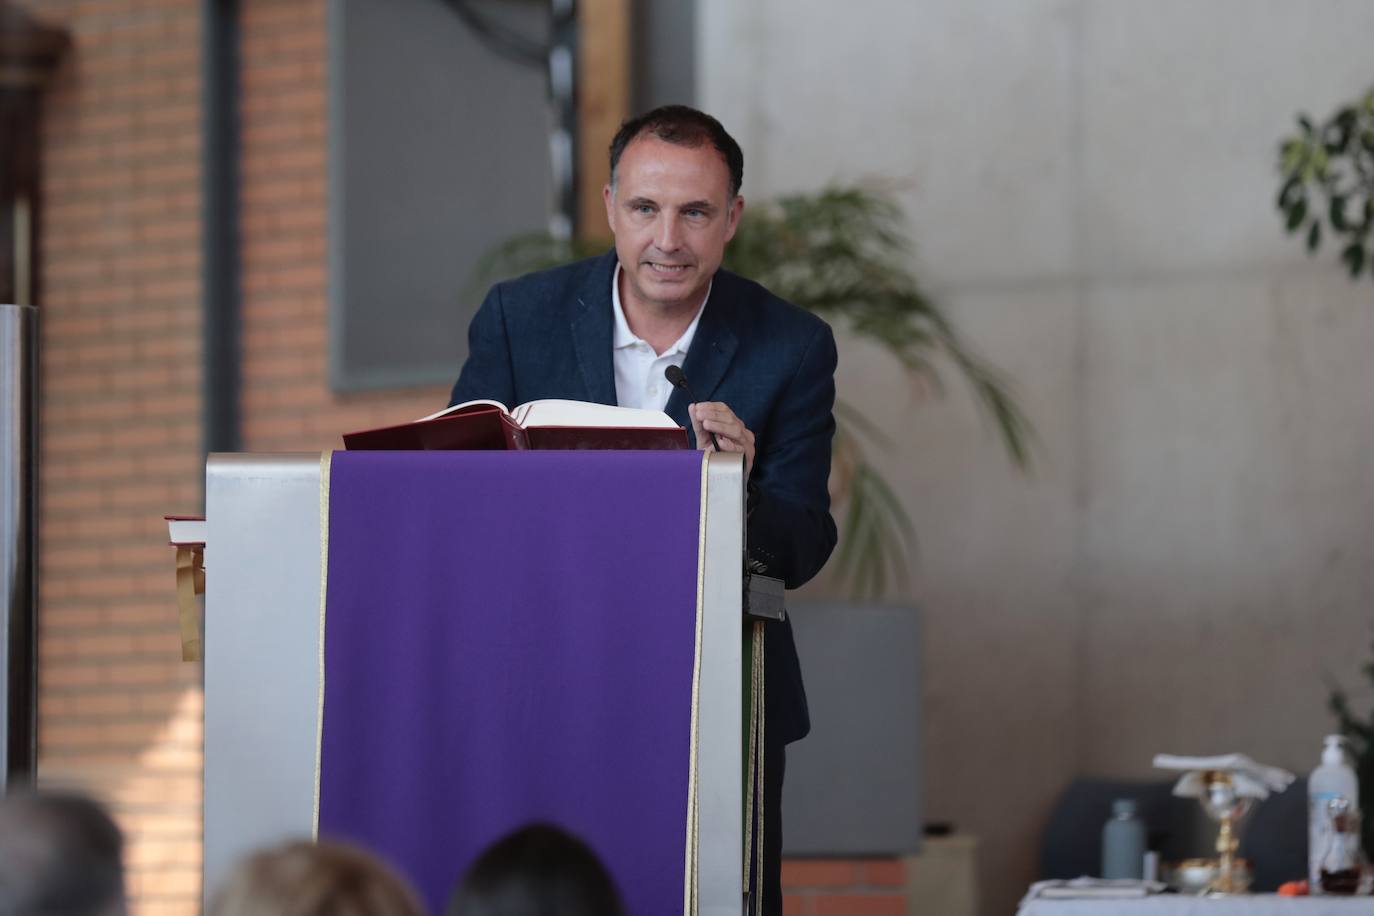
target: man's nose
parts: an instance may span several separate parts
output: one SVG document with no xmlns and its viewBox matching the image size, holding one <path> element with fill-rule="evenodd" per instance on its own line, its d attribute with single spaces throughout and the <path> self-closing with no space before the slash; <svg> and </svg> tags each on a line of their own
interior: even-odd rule
<svg viewBox="0 0 1374 916">
<path fill-rule="evenodd" d="M 666 213 L 661 215 L 656 228 L 654 243 L 657 248 L 666 253 L 670 253 L 676 250 L 680 245 L 680 231 L 676 217 Z"/>
</svg>

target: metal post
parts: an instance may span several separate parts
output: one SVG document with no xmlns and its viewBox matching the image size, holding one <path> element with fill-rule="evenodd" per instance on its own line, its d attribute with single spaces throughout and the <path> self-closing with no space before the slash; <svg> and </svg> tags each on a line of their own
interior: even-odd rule
<svg viewBox="0 0 1374 916">
<path fill-rule="evenodd" d="M 204 453 L 237 451 L 240 447 L 240 308 L 239 183 L 238 158 L 240 149 L 238 116 L 239 0 L 201 0 L 202 31 L 202 200 L 203 378 L 204 417 L 202 442 Z"/>
<path fill-rule="evenodd" d="M 548 90 L 551 113 L 550 152 L 553 183 L 553 202 L 550 224 L 551 235 L 559 239 L 569 239 L 576 233 L 579 220 L 577 186 L 579 165 L 578 158 L 578 96 L 577 14 L 576 0 L 553 0 L 550 4 L 550 33 L 547 61 Z"/>
<path fill-rule="evenodd" d="M 36 766 L 36 736 L 37 482 L 37 308 L 26 305 L 0 305 L 0 657 L 5 667 L 0 706 L 4 739 L 0 744 L 0 772 L 6 789 L 32 784 Z"/>
</svg>

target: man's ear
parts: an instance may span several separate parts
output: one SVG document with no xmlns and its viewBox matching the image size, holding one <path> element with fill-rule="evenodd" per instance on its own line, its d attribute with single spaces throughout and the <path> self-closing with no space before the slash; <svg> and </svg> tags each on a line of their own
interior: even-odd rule
<svg viewBox="0 0 1374 916">
<path fill-rule="evenodd" d="M 745 202 L 742 196 L 737 195 L 731 204 L 727 217 L 727 227 L 725 241 L 730 241 L 733 237 L 736 231 L 744 209 Z"/>
<path fill-rule="evenodd" d="M 607 183 L 603 188 L 603 200 L 605 207 L 608 227 L 614 237 L 615 231 L 614 208 L 614 191 L 611 184 Z"/>
</svg>

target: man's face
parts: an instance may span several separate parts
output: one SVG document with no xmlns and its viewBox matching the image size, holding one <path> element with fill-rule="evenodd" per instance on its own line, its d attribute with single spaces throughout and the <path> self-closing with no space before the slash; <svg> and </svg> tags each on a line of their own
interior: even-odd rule
<svg viewBox="0 0 1374 916">
<path fill-rule="evenodd" d="M 630 141 L 617 164 L 614 190 L 608 184 L 603 191 L 607 214 L 626 285 L 622 289 L 622 299 L 631 299 L 634 305 L 664 311 L 696 309 L 722 259 L 725 244 L 733 237 L 743 208 L 743 198 L 729 196 L 729 172 L 723 157 L 709 142 L 693 147 L 671 144 L 649 134 Z"/>
</svg>

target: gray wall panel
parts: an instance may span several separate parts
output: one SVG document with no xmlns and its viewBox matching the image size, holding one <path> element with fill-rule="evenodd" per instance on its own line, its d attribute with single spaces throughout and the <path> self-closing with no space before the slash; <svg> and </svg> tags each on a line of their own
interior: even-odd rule
<svg viewBox="0 0 1374 916">
<path fill-rule="evenodd" d="M 631 91 L 632 114 L 638 114 L 664 104 L 695 104 L 696 0 L 641 0 L 633 5 L 632 47 L 631 51 L 633 80 Z"/>
<path fill-rule="evenodd" d="M 466 354 L 466 327 L 481 298 L 468 290 L 476 261 L 495 244 L 517 233 L 546 227 L 551 206 L 545 71 L 513 62 L 488 49 L 440 0 L 333 0 L 330 7 L 330 250 L 331 382 L 338 389 L 453 381 Z M 520 34 L 545 40 L 547 5 L 531 0 L 480 6 Z"/>
<path fill-rule="evenodd" d="M 910 854 L 920 849 L 924 818 L 921 741 L 919 613 L 913 608 L 788 601 L 804 675 L 812 722 L 812 734 L 788 747 L 783 809 L 784 852 L 796 855 Z"/>
</svg>

